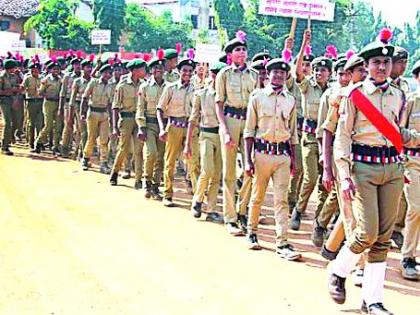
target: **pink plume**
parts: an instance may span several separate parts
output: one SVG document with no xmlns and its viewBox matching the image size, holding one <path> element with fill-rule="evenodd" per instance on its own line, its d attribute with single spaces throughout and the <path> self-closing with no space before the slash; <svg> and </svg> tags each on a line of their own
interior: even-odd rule
<svg viewBox="0 0 420 315">
<path fill-rule="evenodd" d="M 93 62 L 95 58 L 95 54 L 90 54 L 89 59 L 90 62 Z"/>
<path fill-rule="evenodd" d="M 35 59 L 39 64 L 40 60 L 38 54 L 35 55 Z"/>
<path fill-rule="evenodd" d="M 350 51 L 349 49 L 346 53 L 346 58 L 347 60 L 351 58 L 355 53 L 354 51 L 350 49 Z"/>
<path fill-rule="evenodd" d="M 265 57 L 263 58 L 263 62 L 262 62 L 264 66 L 266 66 L 270 60 L 271 59 L 269 59 Z"/>
<path fill-rule="evenodd" d="M 113 66 L 115 64 L 115 60 L 111 59 L 109 59 L 108 62 L 109 65 Z"/>
<path fill-rule="evenodd" d="M 312 51 L 312 49 L 310 45 L 306 45 L 304 49 L 304 52 L 305 56 L 309 57 L 311 55 Z"/>
<path fill-rule="evenodd" d="M 76 53 L 76 55 L 78 59 L 82 59 L 83 54 L 82 51 L 78 50 Z"/>
<path fill-rule="evenodd" d="M 54 55 L 55 56 L 51 56 L 51 61 L 54 63 L 58 62 L 57 61 L 57 57 Z"/>
<path fill-rule="evenodd" d="M 195 54 L 195 52 L 193 48 L 190 48 L 189 50 L 188 48 L 187 55 L 190 60 L 194 60 Z"/>
<path fill-rule="evenodd" d="M 163 60 L 164 58 L 164 50 L 162 49 L 158 49 L 157 53 L 157 57 L 159 60 Z"/>
<path fill-rule="evenodd" d="M 24 61 L 24 57 L 23 56 L 19 56 L 19 61 L 23 63 Z"/>
<path fill-rule="evenodd" d="M 232 59 L 231 54 L 227 54 L 227 59 L 226 57 L 227 61 L 226 63 L 229 65 L 233 64 L 232 63 Z"/>
<path fill-rule="evenodd" d="M 386 27 L 386 28 L 381 29 L 381 30 L 378 37 L 381 42 L 385 44 L 388 44 L 392 38 L 393 37 L 393 33 L 391 29 Z"/>
<path fill-rule="evenodd" d="M 178 42 L 179 43 L 176 43 L 175 47 L 178 54 L 180 54 L 182 50 L 182 44 Z"/>
<path fill-rule="evenodd" d="M 333 45 L 328 45 L 326 48 L 326 56 L 334 59 L 337 59 L 338 55 L 337 48 Z"/>
<path fill-rule="evenodd" d="M 149 54 L 144 54 L 143 56 L 143 60 L 146 62 L 150 61 L 151 57 L 151 55 Z"/>
<path fill-rule="evenodd" d="M 282 57 L 286 63 L 289 63 L 292 58 L 292 52 L 291 50 L 286 48 L 282 52 Z"/>
<path fill-rule="evenodd" d="M 72 57 L 74 56 L 74 52 L 71 48 L 68 52 L 68 55 Z"/>
<path fill-rule="evenodd" d="M 246 40 L 247 35 L 244 31 L 240 30 L 236 32 L 235 37 L 241 41 L 241 42 L 245 42 Z"/>
</svg>

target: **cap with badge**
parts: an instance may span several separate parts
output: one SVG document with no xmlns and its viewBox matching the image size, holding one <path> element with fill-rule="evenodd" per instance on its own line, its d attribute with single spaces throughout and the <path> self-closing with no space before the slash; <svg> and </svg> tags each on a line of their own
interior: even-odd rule
<svg viewBox="0 0 420 315">
<path fill-rule="evenodd" d="M 221 70 L 227 66 L 229 66 L 225 63 L 223 62 L 219 62 L 214 64 L 210 67 L 210 69 L 209 70 L 214 73 L 216 74 Z"/>
<path fill-rule="evenodd" d="M 254 62 L 260 60 L 268 60 L 268 61 L 272 59 L 272 58 L 268 52 L 267 51 L 263 51 L 263 52 L 258 53 L 253 56 L 251 60 L 251 62 Z"/>
<path fill-rule="evenodd" d="M 56 67 L 60 68 L 61 66 L 56 56 L 51 56 L 51 57 L 45 64 L 46 69 L 51 69 L 55 67 Z"/>
<path fill-rule="evenodd" d="M 16 68 L 17 64 L 15 60 L 13 59 L 5 59 L 3 62 L 3 67 L 6 69 L 11 69 Z"/>
<path fill-rule="evenodd" d="M 187 66 L 191 66 L 194 68 L 196 67 L 196 63 L 194 60 L 195 54 L 194 49 L 190 48 L 187 53 L 187 57 L 182 59 L 179 63 L 178 62 L 177 68 L 180 69 L 184 66 L 189 65 Z"/>
<path fill-rule="evenodd" d="M 28 68 L 31 69 L 35 68 L 40 69 L 42 68 L 41 63 L 38 55 L 33 55 L 35 56 L 31 57 L 30 61 L 28 63 Z"/>
<path fill-rule="evenodd" d="M 337 72 L 339 68 L 344 68 L 347 62 L 355 53 L 353 50 L 349 50 L 345 53 L 347 54 L 340 55 L 337 60 L 334 64 L 333 67 L 334 67 L 334 71 Z"/>
<path fill-rule="evenodd" d="M 226 54 L 231 53 L 236 47 L 243 46 L 247 47 L 246 33 L 240 30 L 235 34 L 235 38 L 234 38 L 227 42 L 224 48 L 224 50 Z"/>
<path fill-rule="evenodd" d="M 88 66 L 90 66 L 88 65 L 93 66 L 94 61 L 95 57 L 95 55 L 94 54 L 90 54 L 88 59 L 83 59 L 85 60 L 81 61 L 81 66 L 83 67 Z"/>
<path fill-rule="evenodd" d="M 303 60 L 305 62 L 312 62 L 315 58 L 315 57 L 312 53 L 312 49 L 310 45 L 306 45 L 304 49 L 304 53 Z"/>
<path fill-rule="evenodd" d="M 364 59 L 357 54 L 354 54 L 347 60 L 344 66 L 344 70 L 346 71 L 349 70 L 353 70 L 355 67 L 364 65 Z"/>
<path fill-rule="evenodd" d="M 158 49 L 156 56 L 157 57 L 152 58 L 148 63 L 148 67 L 151 68 L 155 66 L 160 65 L 164 66 L 165 64 L 165 51 L 162 49 Z"/>
<path fill-rule="evenodd" d="M 129 62 L 128 63 L 126 67 L 127 67 L 127 69 L 131 70 L 135 69 L 144 68 L 146 67 L 146 62 L 144 60 L 140 59 L 134 59 Z"/>
<path fill-rule="evenodd" d="M 76 56 L 71 60 L 70 64 L 73 65 L 77 63 L 81 63 L 83 60 L 83 56 L 82 58 L 83 53 L 81 51 L 77 51 L 76 54 Z"/>
<path fill-rule="evenodd" d="M 408 51 L 402 47 L 398 46 L 395 46 L 393 55 L 392 60 L 395 61 L 403 59 L 408 59 L 409 55 Z"/>
<path fill-rule="evenodd" d="M 420 60 L 418 60 L 414 65 L 411 72 L 412 72 L 412 74 L 417 76 L 418 74 L 419 76 L 420 70 Z"/>
<path fill-rule="evenodd" d="M 321 56 L 314 59 L 311 64 L 313 69 L 320 66 L 325 67 L 331 71 L 332 71 L 333 63 L 333 62 L 330 58 L 323 56 Z"/>
<path fill-rule="evenodd" d="M 175 48 L 176 49 L 171 48 L 164 51 L 164 56 L 166 60 L 168 60 L 176 58 L 179 56 L 182 50 L 182 44 L 180 43 L 176 43 Z"/>
<path fill-rule="evenodd" d="M 385 28 L 380 31 L 378 38 L 378 41 L 372 42 L 367 45 L 360 51 L 359 55 L 367 61 L 373 57 L 381 56 L 388 57 L 392 57 L 394 53 L 394 47 L 389 43 L 393 35 L 391 30 L 389 28 Z"/>
<path fill-rule="evenodd" d="M 272 71 L 270 70 L 278 69 L 286 71 L 290 71 L 290 66 L 289 64 L 292 58 L 292 54 L 291 50 L 285 48 L 282 52 L 282 58 L 276 58 L 272 59 L 267 63 L 265 67 L 266 67 L 267 71 Z"/>
<path fill-rule="evenodd" d="M 99 72 L 102 73 L 106 71 L 108 71 L 112 72 L 112 68 L 111 63 L 110 65 L 109 63 L 104 65 L 100 68 Z"/>
</svg>

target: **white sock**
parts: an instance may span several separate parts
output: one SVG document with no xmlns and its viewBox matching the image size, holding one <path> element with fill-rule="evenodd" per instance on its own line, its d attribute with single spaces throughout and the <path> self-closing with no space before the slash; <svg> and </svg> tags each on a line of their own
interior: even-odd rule
<svg viewBox="0 0 420 315">
<path fill-rule="evenodd" d="M 336 259 L 331 262 L 331 267 L 330 271 L 340 277 L 345 278 L 349 275 L 352 269 L 358 261 L 361 255 L 362 254 L 356 254 L 351 251 L 347 245 L 344 245 L 339 252 L 336 258 Z"/>
<path fill-rule="evenodd" d="M 379 262 L 377 263 L 366 263 L 364 271 L 363 281 L 362 288 L 362 296 L 367 306 L 377 303 L 383 303 L 383 293 L 385 276 L 386 268 L 386 262 Z"/>
</svg>

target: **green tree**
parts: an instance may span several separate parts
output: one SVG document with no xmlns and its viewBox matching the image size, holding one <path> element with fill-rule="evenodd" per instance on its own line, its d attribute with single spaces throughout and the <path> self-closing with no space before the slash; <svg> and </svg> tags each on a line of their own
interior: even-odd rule
<svg viewBox="0 0 420 315">
<path fill-rule="evenodd" d="M 76 9 L 79 1 L 69 0 L 41 0 L 39 6 L 37 14 L 29 18 L 24 25 L 25 33 L 34 28 L 38 32 L 45 42 L 47 48 L 61 50 L 76 49 L 80 49 L 88 51 L 91 50 L 89 33 L 93 27 L 93 24 L 81 21 L 74 15 Z"/>
<path fill-rule="evenodd" d="M 107 29 L 111 30 L 111 44 L 104 46 L 104 51 L 119 51 L 119 47 L 120 39 L 124 26 L 126 6 L 125 0 L 93 0 L 93 13 L 95 22 L 95 26 L 99 29 Z"/>
</svg>

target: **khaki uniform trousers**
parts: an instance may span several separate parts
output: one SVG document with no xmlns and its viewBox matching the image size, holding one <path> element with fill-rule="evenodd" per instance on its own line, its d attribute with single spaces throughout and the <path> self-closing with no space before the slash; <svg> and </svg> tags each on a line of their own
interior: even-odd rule
<svg viewBox="0 0 420 315">
<path fill-rule="evenodd" d="M 11 142 L 13 133 L 12 132 L 12 123 L 13 119 L 12 102 L 13 102 L 11 97 L 1 97 L 0 100 L 0 107 L 1 109 L 4 122 L 4 126 L 2 140 L 2 148 L 5 149 L 8 147 Z"/>
<path fill-rule="evenodd" d="M 165 149 L 164 160 L 164 198 L 172 198 L 173 194 L 174 175 L 175 169 L 175 165 L 176 161 L 183 149 L 184 141 L 186 134 L 186 128 L 177 127 L 168 123 L 166 127 L 167 135 L 167 141 Z"/>
<path fill-rule="evenodd" d="M 237 215 L 235 209 L 235 203 L 236 181 L 237 177 L 236 170 L 237 165 L 236 160 L 239 148 L 243 157 L 244 155 L 244 146 L 243 131 L 245 126 L 245 122 L 246 121 L 225 116 L 226 124 L 232 138 L 235 143 L 235 147 L 227 148 L 224 144 L 224 136 L 221 135 L 222 156 L 223 166 L 223 211 L 225 223 L 233 222 L 237 222 Z M 244 174 L 243 186 L 239 192 L 239 207 L 240 211 L 239 214 L 243 215 L 247 215 L 247 196 L 251 188 L 252 182 L 252 178 Z"/>
<path fill-rule="evenodd" d="M 267 188 L 271 178 L 273 182 L 274 214 L 276 227 L 276 245 L 280 246 L 287 243 L 288 215 L 288 202 L 287 198 L 290 173 L 290 157 L 283 155 L 276 156 L 259 153 L 255 153 L 255 173 L 253 178 L 252 191 L 252 195 L 250 204 L 248 232 L 257 233 L 258 223 L 262 205 L 267 192 Z"/>
<path fill-rule="evenodd" d="M 407 211 L 408 209 L 408 205 L 407 201 L 406 196 L 404 193 L 401 198 L 400 203 L 398 209 L 398 214 L 396 222 L 394 227 L 394 231 L 400 232 L 404 229 L 405 225 Z"/>
<path fill-rule="evenodd" d="M 319 161 L 319 151 L 318 144 L 311 140 L 315 137 L 304 132 L 302 139 L 302 148 L 303 170 L 303 180 L 296 209 L 300 213 L 305 213 L 310 197 L 316 186 L 318 187 L 318 195 L 315 214 L 315 218 L 317 218 L 328 196 L 328 193 L 322 185 L 322 167 Z"/>
<path fill-rule="evenodd" d="M 300 143 L 296 145 L 295 146 L 295 154 L 294 158 L 295 166 L 294 164 L 295 170 L 295 172 L 290 178 L 288 190 L 288 204 L 294 207 L 296 205 L 301 187 L 303 179 L 303 171 L 302 152 L 302 148 Z"/>
<path fill-rule="evenodd" d="M 83 156 L 85 158 L 89 158 L 92 156 L 93 152 L 98 137 L 99 135 L 100 162 L 107 162 L 108 150 L 109 126 L 109 116 L 108 112 L 94 112 L 89 109 L 87 116 L 87 127 L 88 137 L 86 145 L 84 149 Z"/>
<path fill-rule="evenodd" d="M 158 124 L 154 123 L 147 123 L 146 126 L 147 131 L 146 142 L 146 148 L 145 175 L 146 181 L 151 182 L 156 185 L 159 185 L 162 179 L 164 164 L 165 142 L 159 140 L 159 128 Z"/>
<path fill-rule="evenodd" d="M 26 111 L 28 115 L 27 128 L 27 138 L 30 144 L 34 144 L 35 134 L 39 135 L 43 126 L 42 100 L 43 99 L 27 99 L 26 102 Z"/>
<path fill-rule="evenodd" d="M 133 154 L 135 169 L 135 180 L 139 182 L 142 178 L 143 172 L 143 148 L 144 142 L 137 138 L 138 129 L 137 124 L 134 117 L 122 117 L 119 122 L 120 135 L 119 144 L 119 148 L 112 169 L 112 173 L 118 173 L 122 168 L 124 162 L 127 158 L 130 151 L 131 144 L 133 146 Z"/>
<path fill-rule="evenodd" d="M 354 162 L 351 177 L 356 187 L 356 191 L 352 206 L 356 222 L 356 227 L 350 237 L 349 242 L 349 247 L 352 252 L 357 254 L 369 249 L 368 256 L 368 263 L 385 262 L 390 246 L 390 239 L 397 216 L 397 209 L 404 183 L 403 173 L 401 165 L 397 163 L 391 164 L 370 164 L 359 162 Z"/>
<path fill-rule="evenodd" d="M 196 128 L 193 133 L 192 140 L 192 155 L 191 159 L 187 160 L 187 168 L 189 175 L 189 177 L 191 181 L 193 193 L 196 191 L 198 178 L 200 174 L 200 151 L 199 136 L 200 132 L 198 128 Z"/>
<path fill-rule="evenodd" d="M 45 144 L 52 131 L 53 135 L 53 145 L 55 149 L 59 149 L 59 144 L 61 139 L 60 134 L 60 119 L 57 114 L 58 107 L 59 105 L 58 101 L 51 101 L 44 99 L 43 106 L 44 126 L 37 138 L 36 143 Z"/>
<path fill-rule="evenodd" d="M 201 164 L 201 172 L 198 179 L 197 186 L 193 199 L 193 205 L 197 202 L 203 203 L 205 193 L 207 190 L 207 212 L 213 212 L 216 208 L 218 191 L 220 184 L 222 169 L 221 146 L 219 134 L 201 131 L 199 144 L 200 148 Z"/>
<path fill-rule="evenodd" d="M 72 123 L 70 126 L 66 121 L 64 124 L 64 128 L 62 140 L 62 147 L 69 148 L 73 139 L 75 144 L 76 155 L 78 156 L 83 149 L 87 141 L 87 125 L 86 120 L 82 120 L 80 114 L 80 102 L 77 102 L 77 104 L 74 108 L 74 116 L 72 119 Z"/>
<path fill-rule="evenodd" d="M 401 251 L 404 258 L 411 258 L 416 256 L 416 248 L 419 240 L 420 234 L 420 169 L 408 166 L 406 169 L 405 174 L 408 179 L 411 183 L 405 184 L 404 191 L 406 198 L 408 206 L 406 219 L 405 226 L 405 238 L 403 246 Z"/>
<path fill-rule="evenodd" d="M 24 117 L 24 99 L 23 95 L 18 95 L 13 97 L 13 104 L 12 109 L 13 113 L 12 118 L 13 116 L 12 125 L 12 135 L 17 136 L 18 134 L 23 135 Z"/>
</svg>

